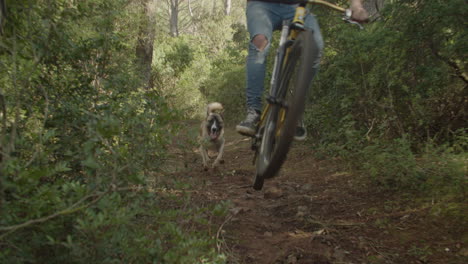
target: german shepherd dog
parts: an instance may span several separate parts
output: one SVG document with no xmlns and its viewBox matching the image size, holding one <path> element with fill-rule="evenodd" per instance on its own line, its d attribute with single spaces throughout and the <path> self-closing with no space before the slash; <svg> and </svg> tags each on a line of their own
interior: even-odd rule
<svg viewBox="0 0 468 264">
<path fill-rule="evenodd" d="M 205 119 L 202 121 L 200 129 L 199 140 L 200 146 L 199 150 L 202 157 L 204 170 L 208 170 L 208 162 L 211 160 L 208 154 L 208 150 L 213 150 L 218 152 L 217 156 L 211 167 L 214 168 L 218 166 L 219 164 L 224 162 L 222 158 L 223 156 L 225 142 L 224 133 L 223 107 L 221 103 L 216 102 L 208 103 Z"/>
</svg>

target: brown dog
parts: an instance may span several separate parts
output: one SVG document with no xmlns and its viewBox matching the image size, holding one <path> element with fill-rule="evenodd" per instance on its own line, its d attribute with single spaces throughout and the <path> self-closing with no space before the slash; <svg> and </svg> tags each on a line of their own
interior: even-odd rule
<svg viewBox="0 0 468 264">
<path fill-rule="evenodd" d="M 208 104 L 207 109 L 206 116 L 202 123 L 201 123 L 199 140 L 200 146 L 199 150 L 202 157 L 204 169 L 208 171 L 208 162 L 211 160 L 208 154 L 208 150 L 212 150 L 217 151 L 218 155 L 212 165 L 212 169 L 213 168 L 217 167 L 220 163 L 224 163 L 222 159 L 223 155 L 225 142 L 224 133 L 224 120 L 222 114 L 224 110 L 222 105 L 217 102 L 215 102 Z"/>
</svg>

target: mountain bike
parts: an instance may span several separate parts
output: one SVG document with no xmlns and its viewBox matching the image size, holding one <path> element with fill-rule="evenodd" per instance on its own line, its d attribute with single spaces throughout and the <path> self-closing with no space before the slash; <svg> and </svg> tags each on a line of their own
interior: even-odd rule
<svg viewBox="0 0 468 264">
<path fill-rule="evenodd" d="M 349 23 L 355 24 L 362 28 L 359 23 L 351 20 L 351 11 L 322 0 L 300 0 L 293 20 L 283 22 L 279 43 L 275 58 L 271 80 L 269 94 L 266 99 L 267 103 L 263 110 L 253 138 L 251 148 L 255 151 L 254 160 L 256 167 L 256 173 L 253 186 L 254 190 L 261 190 L 265 179 L 273 178 L 278 172 L 285 160 L 294 136 L 296 128 L 304 111 L 306 96 L 312 81 L 312 59 L 317 56 L 319 51 L 313 40 L 313 32 L 305 29 L 304 25 L 305 17 L 311 6 L 317 4 L 325 6 L 344 14 L 343 20 Z"/>
</svg>

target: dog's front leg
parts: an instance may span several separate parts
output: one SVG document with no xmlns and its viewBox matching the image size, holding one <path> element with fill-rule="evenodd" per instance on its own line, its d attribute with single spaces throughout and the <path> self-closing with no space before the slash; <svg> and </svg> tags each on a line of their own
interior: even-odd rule
<svg viewBox="0 0 468 264">
<path fill-rule="evenodd" d="M 224 139 L 223 141 L 220 145 L 218 149 L 218 153 L 217 157 L 214 162 L 212 166 L 214 168 L 218 166 L 219 164 L 223 162 L 222 157 L 223 157 L 224 149 Z"/>
<path fill-rule="evenodd" d="M 205 147 L 202 145 L 201 145 L 199 150 L 202 157 L 203 162 L 203 166 L 205 170 L 208 170 L 208 165 L 209 157 Z"/>
</svg>

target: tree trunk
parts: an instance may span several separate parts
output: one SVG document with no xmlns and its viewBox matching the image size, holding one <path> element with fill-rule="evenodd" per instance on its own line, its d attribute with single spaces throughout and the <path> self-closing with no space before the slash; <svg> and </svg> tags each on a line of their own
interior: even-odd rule
<svg viewBox="0 0 468 264">
<path fill-rule="evenodd" d="M 217 0 L 213 0 L 212 11 L 211 10 L 211 15 L 215 15 L 216 13 L 216 4 Z"/>
<path fill-rule="evenodd" d="M 224 7 L 225 15 L 228 16 L 230 15 L 232 3 L 231 0 L 224 0 Z"/>
<path fill-rule="evenodd" d="M 146 88 L 150 89 L 154 86 L 151 73 L 152 69 L 151 66 L 152 64 L 155 33 L 155 21 L 156 9 L 154 4 L 156 0 L 144 0 L 140 3 L 145 14 L 140 24 L 137 44 L 136 49 L 136 56 L 144 81 Z"/>
<path fill-rule="evenodd" d="M 3 35 L 3 26 L 6 20 L 6 4 L 5 0 L 0 0 L 0 35 Z"/>
<path fill-rule="evenodd" d="M 172 37 L 176 37 L 179 35 L 178 26 L 178 22 L 179 4 L 179 0 L 171 0 L 170 3 L 170 33 Z"/>
<path fill-rule="evenodd" d="M 193 13 L 191 4 L 191 0 L 188 0 L 188 7 L 190 16 L 193 17 L 194 16 Z"/>
</svg>

